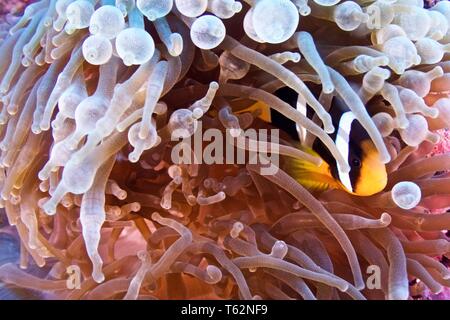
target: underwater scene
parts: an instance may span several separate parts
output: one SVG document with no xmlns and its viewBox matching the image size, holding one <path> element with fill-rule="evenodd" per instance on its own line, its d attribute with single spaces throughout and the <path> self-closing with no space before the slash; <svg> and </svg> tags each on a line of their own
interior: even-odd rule
<svg viewBox="0 0 450 320">
<path fill-rule="evenodd" d="M 450 1 L 385 0 L 0 0 L 0 300 L 429 300 L 450 300 Z"/>
</svg>

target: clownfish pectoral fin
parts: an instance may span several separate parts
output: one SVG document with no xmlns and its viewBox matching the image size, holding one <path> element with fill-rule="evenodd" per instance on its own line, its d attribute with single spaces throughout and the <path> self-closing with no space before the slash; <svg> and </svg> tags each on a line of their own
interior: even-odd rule
<svg viewBox="0 0 450 320">
<path fill-rule="evenodd" d="M 272 119 L 271 118 L 271 114 L 270 107 L 266 104 L 262 102 L 258 101 L 250 106 L 235 112 L 236 114 L 240 114 L 248 112 L 251 113 L 259 113 L 258 118 L 268 123 L 271 123 Z"/>
<path fill-rule="evenodd" d="M 313 192 L 319 192 L 324 191 L 331 188 L 339 188 L 339 185 L 331 175 L 330 173 L 328 164 L 325 162 L 318 166 L 310 162 L 303 160 L 295 158 L 287 158 L 285 168 L 288 173 L 298 182 L 303 186 L 309 190 Z M 319 156 L 316 152 L 309 148 L 303 147 L 299 147 L 304 151 L 316 156 Z"/>
<path fill-rule="evenodd" d="M 330 184 L 323 182 L 322 181 L 323 176 L 310 174 L 312 175 L 310 175 L 304 178 L 302 177 L 296 177 L 296 181 L 311 192 L 322 192 L 327 190 L 331 188 Z"/>
</svg>

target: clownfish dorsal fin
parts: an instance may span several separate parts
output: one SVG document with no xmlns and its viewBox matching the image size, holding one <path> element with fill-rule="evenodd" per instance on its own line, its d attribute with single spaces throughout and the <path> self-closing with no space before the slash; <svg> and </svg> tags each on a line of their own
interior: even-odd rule
<svg viewBox="0 0 450 320">
<path fill-rule="evenodd" d="M 270 107 L 266 104 L 260 101 L 259 101 L 247 107 L 242 109 L 238 111 L 235 111 L 236 114 L 249 113 L 253 113 L 257 112 L 259 113 L 258 118 L 259 118 L 264 121 L 269 123 L 272 121 Z"/>
</svg>

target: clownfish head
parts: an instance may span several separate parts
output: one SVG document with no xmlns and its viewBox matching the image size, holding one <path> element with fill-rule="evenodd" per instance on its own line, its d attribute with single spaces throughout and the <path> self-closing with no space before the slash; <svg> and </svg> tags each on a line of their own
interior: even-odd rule
<svg viewBox="0 0 450 320">
<path fill-rule="evenodd" d="M 377 193 L 383 190 L 387 183 L 387 174 L 385 164 L 381 161 L 379 153 L 374 144 L 370 139 L 360 141 L 357 146 L 353 146 L 350 144 L 351 149 L 349 153 L 348 160 L 350 167 L 350 173 L 343 173 L 339 172 L 337 177 L 341 186 L 349 193 L 360 196 L 369 196 Z"/>
</svg>

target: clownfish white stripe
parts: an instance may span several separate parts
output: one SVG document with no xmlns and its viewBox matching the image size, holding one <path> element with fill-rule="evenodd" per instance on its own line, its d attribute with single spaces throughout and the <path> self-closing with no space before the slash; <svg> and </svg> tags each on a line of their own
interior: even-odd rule
<svg viewBox="0 0 450 320">
<path fill-rule="evenodd" d="M 296 108 L 300 113 L 306 117 L 307 117 L 307 107 L 305 99 L 300 95 L 298 95 L 298 98 L 296 104 Z M 307 130 L 302 126 L 300 127 L 297 123 L 296 125 L 296 129 L 299 136 L 299 139 L 301 143 L 304 143 L 306 138 Z"/>
<path fill-rule="evenodd" d="M 351 127 L 353 122 L 356 118 L 352 111 L 348 111 L 341 116 L 335 142 L 337 148 L 343 157 L 344 159 L 348 159 L 349 153 L 349 143 Z M 353 187 L 351 183 L 349 173 L 344 173 L 337 162 L 337 167 L 340 181 L 349 191 L 354 192 Z"/>
</svg>

